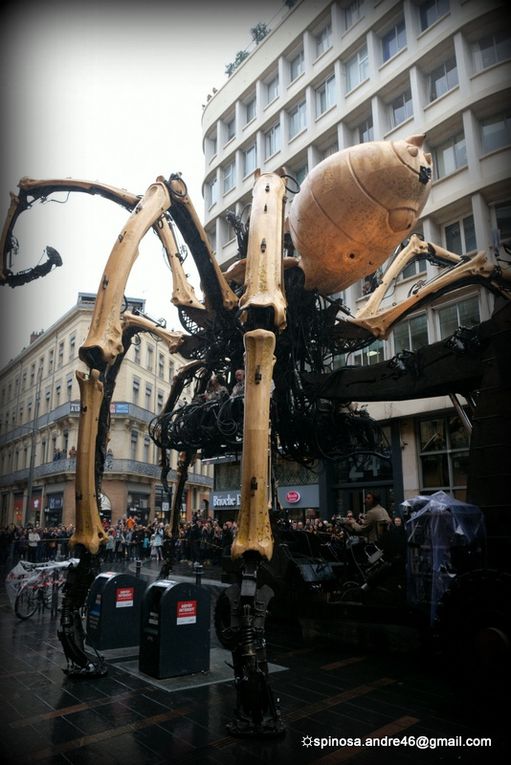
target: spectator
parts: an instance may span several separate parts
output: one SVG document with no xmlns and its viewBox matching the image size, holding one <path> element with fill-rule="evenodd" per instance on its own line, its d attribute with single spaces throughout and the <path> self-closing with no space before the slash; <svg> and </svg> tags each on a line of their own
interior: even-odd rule
<svg viewBox="0 0 511 765">
<path fill-rule="evenodd" d="M 38 562 L 38 546 L 41 540 L 40 535 L 36 529 L 32 527 L 29 527 L 28 532 L 28 560 L 31 562 Z"/>
<path fill-rule="evenodd" d="M 377 542 L 384 534 L 388 530 L 391 520 L 385 508 L 380 505 L 380 497 L 376 492 L 368 491 L 365 496 L 364 501 L 366 512 L 362 520 L 358 522 L 353 519 L 347 519 L 346 524 L 353 533 L 365 536 L 369 542 Z"/>
<path fill-rule="evenodd" d="M 231 396 L 240 396 L 244 395 L 245 385 L 245 373 L 243 369 L 238 369 L 235 373 L 235 379 L 236 381 L 231 392 Z"/>
<path fill-rule="evenodd" d="M 223 382 L 222 378 L 212 375 L 207 387 L 205 394 L 205 399 L 208 401 L 213 401 L 218 400 L 228 395 L 227 389 Z"/>
<path fill-rule="evenodd" d="M 156 559 L 157 561 L 161 562 L 163 558 L 162 551 L 163 541 L 163 537 L 159 530 L 155 530 L 150 538 L 151 557 Z"/>
</svg>

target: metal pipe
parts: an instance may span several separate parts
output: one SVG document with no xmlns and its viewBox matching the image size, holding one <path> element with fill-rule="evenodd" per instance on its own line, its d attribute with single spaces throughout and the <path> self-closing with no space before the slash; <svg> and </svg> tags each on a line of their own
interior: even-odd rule
<svg viewBox="0 0 511 765">
<path fill-rule="evenodd" d="M 463 408 L 456 394 L 450 392 L 449 397 L 463 425 L 469 436 L 471 435 L 472 431 L 472 423 L 467 413 Z"/>
</svg>

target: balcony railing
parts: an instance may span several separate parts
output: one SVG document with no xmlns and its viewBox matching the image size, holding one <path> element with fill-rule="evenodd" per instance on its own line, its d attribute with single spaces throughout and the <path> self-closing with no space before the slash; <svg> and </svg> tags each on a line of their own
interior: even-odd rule
<svg viewBox="0 0 511 765">
<path fill-rule="evenodd" d="M 126 475 L 142 476 L 160 480 L 161 470 L 160 466 L 129 459 L 107 459 L 105 466 L 105 476 Z M 76 469 L 76 459 L 60 459 L 34 467 L 33 482 L 52 476 L 74 474 Z M 29 476 L 29 468 L 25 468 L 0 477 L 0 487 L 18 483 L 27 483 Z M 213 488 L 213 479 L 208 476 L 193 472 L 189 474 L 187 482 Z M 177 479 L 177 474 L 175 470 L 170 470 L 168 478 L 172 481 Z"/>
<path fill-rule="evenodd" d="M 32 420 L 16 427 L 0 436 L 0 446 L 1 446 L 27 436 L 34 431 L 39 431 L 58 422 L 63 419 L 74 417 L 78 418 L 80 411 L 80 401 L 67 401 L 54 409 L 39 416 L 36 421 Z M 115 419 L 117 417 L 130 419 L 147 424 L 155 417 L 155 413 L 139 406 L 128 402 L 112 402 L 110 416 Z"/>
</svg>

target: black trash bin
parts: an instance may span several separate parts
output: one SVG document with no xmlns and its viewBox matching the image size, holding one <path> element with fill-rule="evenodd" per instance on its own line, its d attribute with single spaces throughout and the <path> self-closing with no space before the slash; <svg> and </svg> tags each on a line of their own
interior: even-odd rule
<svg viewBox="0 0 511 765">
<path fill-rule="evenodd" d="M 97 576 L 90 589 L 87 602 L 86 633 L 86 643 L 98 650 L 116 649 L 139 645 L 140 636 L 140 622 L 141 606 L 146 583 L 142 580 L 129 573 L 106 572 Z"/>
<path fill-rule="evenodd" d="M 162 678 L 174 677 L 208 671 L 210 666 L 210 594 L 203 588 L 190 583 L 179 583 L 169 580 L 160 580 L 153 583 L 148 587 L 144 596 L 142 607 L 139 666 L 140 671 L 153 677 Z"/>
</svg>

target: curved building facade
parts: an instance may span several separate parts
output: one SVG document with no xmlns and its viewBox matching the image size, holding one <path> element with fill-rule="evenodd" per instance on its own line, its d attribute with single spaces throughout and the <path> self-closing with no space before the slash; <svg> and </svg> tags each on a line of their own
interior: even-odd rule
<svg viewBox="0 0 511 765">
<path fill-rule="evenodd" d="M 426 239 L 456 253 L 470 255 L 481 249 L 498 258 L 501 245 L 511 238 L 511 32 L 504 22 L 505 4 L 483 0 L 356 0 L 349 2 L 302 0 L 289 9 L 284 6 L 270 33 L 210 99 L 203 113 L 205 227 L 223 268 L 236 260 L 237 241 L 225 215 L 229 210 L 243 216 L 250 202 L 255 170 L 270 171 L 283 167 L 300 184 L 312 168 L 332 153 L 366 141 L 402 139 L 417 133 L 426 133 L 425 149 L 432 154 L 434 171 L 429 199 L 414 230 Z M 440 397 L 420 401 L 371 404 L 370 412 L 389 426 L 399 459 L 394 460 L 393 496 L 397 497 L 443 489 L 465 497 L 468 438 L 459 437 L 459 422 L 449 399 Z M 494 299 L 484 290 L 467 286 L 408 316 L 388 337 L 338 362 L 367 365 L 389 359 L 403 349 L 413 350 L 448 336 L 460 325 L 470 325 L 490 317 Z M 371 473 L 358 477 L 340 469 L 329 481 L 337 493 L 333 505 L 342 510 L 371 479 Z M 417 281 L 433 277 L 437 267 L 416 261 L 407 267 L 383 306 L 402 300 Z M 342 294 L 345 305 L 355 314 L 377 283 L 377 274 L 347 287 Z M 373 468 L 373 481 L 380 482 L 377 468 Z"/>
</svg>

